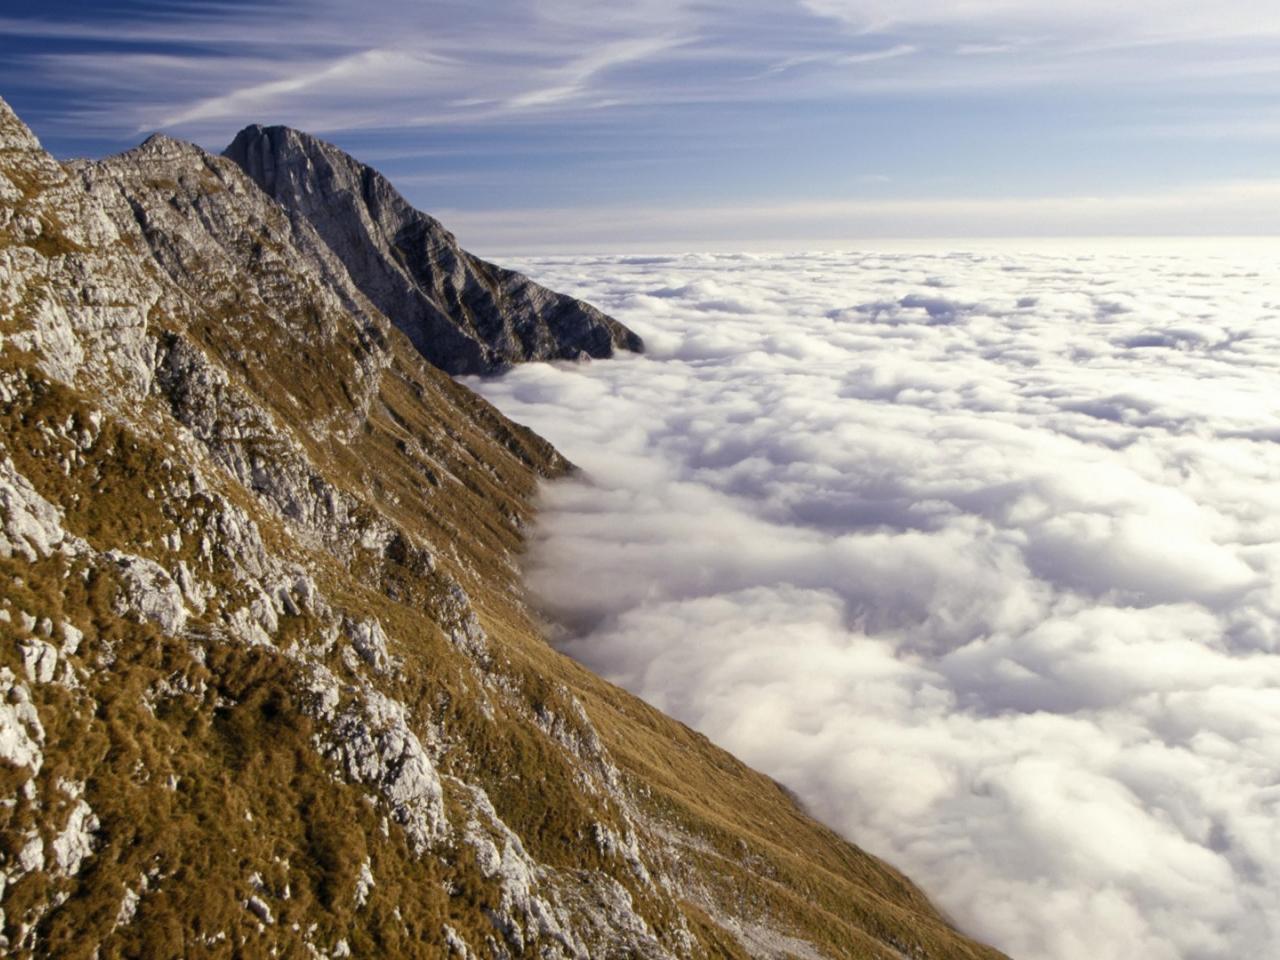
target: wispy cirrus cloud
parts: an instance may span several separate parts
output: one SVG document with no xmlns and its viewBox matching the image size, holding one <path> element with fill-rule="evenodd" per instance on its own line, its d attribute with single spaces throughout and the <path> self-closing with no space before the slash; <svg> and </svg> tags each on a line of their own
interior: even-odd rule
<svg viewBox="0 0 1280 960">
<path fill-rule="evenodd" d="M 851 236 L 951 234 L 969 224 L 997 233 L 1042 232 L 1045 224 L 1143 232 L 1258 232 L 1266 213 L 1241 207 L 1234 226 L 1210 203 L 1206 222 L 1177 222 L 1171 211 L 1188 193 L 1275 176 L 1257 144 L 1280 139 L 1268 112 L 1280 92 L 1280 27 L 1262 0 L 1223 0 L 1209 8 L 1183 0 L 1138 4 L 977 0 L 967 3 L 871 0 L 640 0 L 621 6 L 596 0 L 427 0 L 168 4 L 143 0 L 118 8 L 48 0 L 38 16 L 0 18 L 0 87 L 59 155 L 120 149 L 158 128 L 218 150 L 247 122 L 283 123 L 324 135 L 357 154 L 397 156 L 388 174 L 402 178 L 411 200 L 436 209 L 579 208 L 583 223 L 635 210 L 608 235 L 616 239 L 659 216 L 690 240 L 679 211 L 707 214 L 714 225 L 729 207 L 744 211 L 743 229 L 782 230 L 752 242 L 793 241 L 792 224 L 812 222 L 822 229 L 812 240 Z M 1045 212 L 1027 197 L 1101 198 L 1117 206 L 1102 216 L 1084 198 Z M 1146 227 L 1125 217 L 1159 194 Z M 972 216 L 965 197 L 994 198 L 986 214 Z M 826 208 L 796 218 L 779 209 L 806 203 Z M 570 221 L 553 212 L 547 224 L 556 230 Z M 889 175 L 891 188 L 865 174 Z"/>
<path fill-rule="evenodd" d="M 918 52 L 918 48 L 910 44 L 898 44 L 891 47 L 857 53 L 816 53 L 790 57 L 773 64 L 766 70 L 747 79 L 753 79 L 777 74 L 799 67 L 822 66 L 844 66 L 873 63 L 905 56 Z"/>
<path fill-rule="evenodd" d="M 340 90 L 348 97 L 364 88 L 367 93 L 378 93 L 396 84 L 415 83 L 444 75 L 457 66 L 456 62 L 437 55 L 386 49 L 372 49 L 317 64 L 311 69 L 301 68 L 284 78 L 255 83 L 201 100 L 173 114 L 159 118 L 158 124 L 140 124 L 140 130 L 153 126 L 164 128 L 179 128 L 210 120 L 233 119 L 270 113 L 283 101 L 293 98 L 313 99 L 332 96 Z"/>
<path fill-rule="evenodd" d="M 893 4 L 871 0 L 808 0 L 794 5 L 648 0 L 617 10 L 614 4 L 504 1 L 482 7 L 452 2 L 363 4 L 324 0 L 315 4 L 159 6 L 138 16 L 87 16 L 73 7 L 60 16 L 2 19 L 0 32 L 24 39 L 8 70 L 34 71 L 65 87 L 81 105 L 64 115 L 79 124 L 101 104 L 100 122 L 205 135 L 250 112 L 285 119 L 306 115 L 323 129 L 491 121 L 510 113 L 573 111 L 588 103 L 627 106 L 685 102 L 734 103 L 937 89 L 1007 89 L 1020 85 L 1097 84 L 1123 77 L 1171 78 L 1216 69 L 1251 77 L 1266 67 L 1267 41 L 1280 35 L 1262 0 L 1226 0 L 1209 8 L 1181 0 L 1157 6 L 1094 2 L 1061 6 L 1018 0 L 958 4 L 916 0 Z M 1132 51 L 1142 45 L 1176 44 L 1176 53 Z"/>
<path fill-rule="evenodd" d="M 228 123 L 243 123 L 248 116 L 275 117 L 291 122 L 306 116 L 318 130 L 483 121 L 510 113 L 569 108 L 606 93 L 624 93 L 607 82 L 609 73 L 621 66 L 655 61 L 686 40 L 694 24 L 678 4 L 637 3 L 626 17 L 595 15 L 579 6 L 576 18 L 554 4 L 503 3 L 479 12 L 466 4 L 393 2 L 374 6 L 325 2 L 303 5 L 286 4 L 255 9 L 202 7 L 187 15 L 157 9 L 155 18 L 103 20 L 7 19 L 8 34 L 53 43 L 50 49 L 21 52 L 9 66 L 55 78 L 79 95 L 67 97 L 78 105 L 59 114 L 69 122 L 170 130 L 201 138 L 224 133 Z M 76 41 L 76 49 L 59 49 L 55 41 Z M 84 48 L 84 42 L 99 43 L 104 49 Z"/>
<path fill-rule="evenodd" d="M 1105 38 L 1112 43 L 1150 43 L 1192 38 L 1199 40 L 1280 36 L 1280 22 L 1274 17 L 1274 7 L 1266 0 L 1226 0 L 1212 5 L 1190 0 L 1162 0 L 1158 2 L 1115 3 L 1110 0 L 1079 0 L 1073 3 L 1046 3 L 1039 0 L 869 0 L 802 0 L 803 5 L 817 14 L 838 19 L 854 29 L 868 33 L 902 29 L 944 30 L 993 36 L 1035 33 L 1044 36 L 1069 37 L 1091 36 Z"/>
<path fill-rule="evenodd" d="M 509 109 L 543 107 L 576 99 L 588 91 L 593 80 L 610 69 L 628 64 L 646 61 L 666 52 L 686 41 L 661 36 L 609 42 L 550 71 L 549 84 L 509 97 L 504 104 Z"/>
</svg>

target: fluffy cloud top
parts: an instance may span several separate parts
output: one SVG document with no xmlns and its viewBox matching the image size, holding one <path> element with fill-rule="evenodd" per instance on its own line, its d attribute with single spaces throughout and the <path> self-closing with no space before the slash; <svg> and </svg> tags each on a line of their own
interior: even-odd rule
<svg viewBox="0 0 1280 960">
<path fill-rule="evenodd" d="M 796 790 L 819 817 L 909 871 L 965 928 L 1021 958 L 1183 960 L 1269 956 L 1280 944 L 1280 400 L 1280 303 L 1274 259 L 1204 253 L 1142 257 L 1069 252 L 537 259 L 517 266 L 595 301 L 647 336 L 651 355 L 590 365 L 528 366 L 477 386 L 509 414 L 541 431 L 586 469 L 583 479 L 549 487 L 528 574 L 570 654 L 701 730 Z"/>
</svg>

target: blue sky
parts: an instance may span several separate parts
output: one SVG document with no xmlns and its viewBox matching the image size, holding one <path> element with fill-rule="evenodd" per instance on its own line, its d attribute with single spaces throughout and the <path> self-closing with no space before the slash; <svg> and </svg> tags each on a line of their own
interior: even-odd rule
<svg viewBox="0 0 1280 960">
<path fill-rule="evenodd" d="M 1275 234 L 1280 230 L 1280 10 L 1273 0 L 1078 0 L 1070 4 L 1033 0 L 637 0 L 608 4 L 580 0 L 235 2 L 88 2 L 4 0 L 0 4 L 0 91 L 58 156 L 97 155 L 121 149 L 160 128 L 218 150 L 247 122 L 286 123 L 327 137 L 390 175 L 412 201 L 446 218 L 466 241 L 485 249 L 831 245 L 879 237 L 1134 234 Z"/>
</svg>

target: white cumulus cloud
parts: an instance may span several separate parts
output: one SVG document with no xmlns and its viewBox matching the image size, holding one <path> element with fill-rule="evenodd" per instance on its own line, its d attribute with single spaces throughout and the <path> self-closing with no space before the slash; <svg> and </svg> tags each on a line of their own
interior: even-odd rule
<svg viewBox="0 0 1280 960">
<path fill-rule="evenodd" d="M 542 432 L 585 469 L 581 478 L 549 486 L 529 562 L 529 581 L 568 653 L 697 728 L 794 789 L 821 819 L 907 870 L 968 931 L 1025 960 L 1200 960 L 1270 956 L 1280 945 L 1280 367 L 1280 279 L 1265 249 L 1128 255 L 1077 248 L 1057 251 L 543 258 L 516 264 L 544 281 L 588 297 L 647 336 L 651 354 L 586 365 L 531 365 L 477 385 L 506 412 Z"/>
</svg>

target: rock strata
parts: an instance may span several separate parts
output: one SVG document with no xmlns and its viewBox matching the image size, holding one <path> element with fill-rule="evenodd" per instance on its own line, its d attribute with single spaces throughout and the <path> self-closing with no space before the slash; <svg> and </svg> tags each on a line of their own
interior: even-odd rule
<svg viewBox="0 0 1280 960">
<path fill-rule="evenodd" d="M 241 131 L 224 153 L 288 211 L 295 224 L 309 223 L 348 270 L 356 285 L 413 343 L 431 363 L 452 374 L 492 374 L 520 361 L 610 357 L 617 349 L 639 352 L 644 348 L 639 336 L 587 303 L 548 290 L 520 274 L 468 254 L 438 221 L 411 206 L 384 176 L 330 144 L 290 128 L 253 125 Z"/>
</svg>

